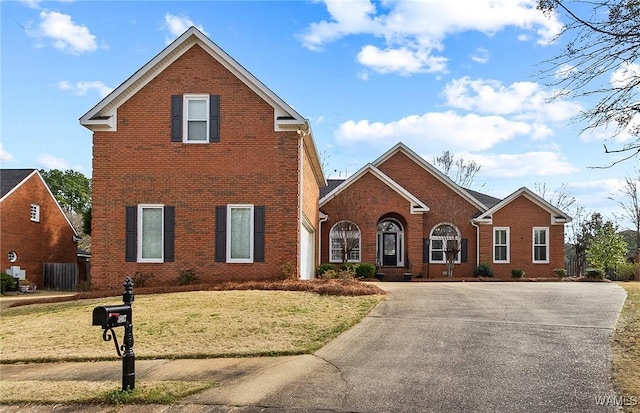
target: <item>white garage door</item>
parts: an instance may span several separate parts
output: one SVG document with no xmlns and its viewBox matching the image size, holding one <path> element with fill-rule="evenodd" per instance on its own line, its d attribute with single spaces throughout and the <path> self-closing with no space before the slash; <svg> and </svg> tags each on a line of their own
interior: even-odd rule
<svg viewBox="0 0 640 413">
<path fill-rule="evenodd" d="M 300 272 L 301 270 L 300 278 L 306 280 L 313 279 L 315 270 L 314 259 L 315 242 L 314 232 L 310 230 L 303 224 L 300 231 L 301 235 L 300 254 L 301 259 L 300 262 Z"/>
</svg>

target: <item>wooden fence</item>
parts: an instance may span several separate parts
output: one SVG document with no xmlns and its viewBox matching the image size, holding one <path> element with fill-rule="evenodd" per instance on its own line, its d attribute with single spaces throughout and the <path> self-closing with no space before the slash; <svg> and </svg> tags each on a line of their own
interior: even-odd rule
<svg viewBox="0 0 640 413">
<path fill-rule="evenodd" d="M 78 283 L 78 263 L 43 263 L 43 278 L 44 289 L 62 291 L 76 291 Z"/>
</svg>

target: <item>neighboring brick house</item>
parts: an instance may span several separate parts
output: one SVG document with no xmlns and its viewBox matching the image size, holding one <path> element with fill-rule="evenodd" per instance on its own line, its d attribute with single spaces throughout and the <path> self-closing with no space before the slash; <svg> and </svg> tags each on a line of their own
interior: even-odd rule
<svg viewBox="0 0 640 413">
<path fill-rule="evenodd" d="M 321 262 L 341 263 L 344 255 L 348 255 L 348 261 L 376 263 L 388 278 L 398 277 L 407 272 L 426 278 L 441 278 L 445 272 L 447 249 L 453 251 L 455 256 L 454 277 L 470 277 L 480 263 L 490 264 L 497 278 L 511 278 L 511 269 L 523 269 L 528 276 L 543 277 L 554 276 L 553 269 L 564 267 L 564 224 L 570 221 L 570 217 L 528 189 L 522 188 L 502 200 L 461 187 L 400 142 L 373 162 L 367 165 L 346 180 L 329 180 L 329 185 L 321 191 Z M 344 245 L 354 242 L 353 248 L 344 249 Z M 356 205 L 366 205 L 365 211 Z"/>
<path fill-rule="evenodd" d="M 0 269 L 4 272 L 14 266 L 24 270 L 27 279 L 41 288 L 43 287 L 43 263 L 77 263 L 77 247 L 78 235 L 40 174 L 36 169 L 0 169 Z"/>
<path fill-rule="evenodd" d="M 319 214 L 318 208 L 319 188 L 326 185 L 309 122 L 193 26 L 83 116 L 79 123 L 93 131 L 92 217 L 92 285 L 98 288 L 120 288 L 124 278 L 138 272 L 153 275 L 152 284 L 174 284 L 180 271 L 192 268 L 203 282 L 266 279 L 277 277 L 283 264 L 289 263 L 303 279 L 313 277 L 317 262 Z"/>
</svg>

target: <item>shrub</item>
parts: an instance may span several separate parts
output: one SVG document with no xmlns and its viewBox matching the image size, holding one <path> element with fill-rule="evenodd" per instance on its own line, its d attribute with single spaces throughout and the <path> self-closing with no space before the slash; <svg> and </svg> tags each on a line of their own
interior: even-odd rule
<svg viewBox="0 0 640 413">
<path fill-rule="evenodd" d="M 16 289 L 16 285 L 15 281 L 13 277 L 3 272 L 4 273 L 0 273 L 0 293 L 4 294 L 5 292 L 10 291 L 15 291 Z"/>
<path fill-rule="evenodd" d="M 324 263 L 319 265 L 316 273 L 318 277 L 322 278 L 324 277 L 322 277 L 325 272 L 329 270 L 337 271 L 339 269 L 336 265 L 328 263 Z"/>
<path fill-rule="evenodd" d="M 287 261 L 288 262 L 283 262 L 280 266 L 280 277 L 282 280 L 291 279 L 296 279 L 296 269 L 295 267 L 291 262 Z"/>
<path fill-rule="evenodd" d="M 585 277 L 589 279 L 604 279 L 604 272 L 602 269 L 596 268 L 589 268 L 585 270 Z"/>
<path fill-rule="evenodd" d="M 176 279 L 178 285 L 184 285 L 197 284 L 200 280 L 193 268 L 185 269 L 179 271 L 179 275 Z"/>
<path fill-rule="evenodd" d="M 355 278 L 355 271 L 352 266 L 350 267 L 346 267 L 339 269 L 330 269 L 324 272 L 319 278 L 326 279 L 338 279 L 349 280 Z"/>
<path fill-rule="evenodd" d="M 151 273 L 143 273 L 136 271 L 131 278 L 132 281 L 135 287 L 142 288 L 148 286 L 147 282 L 154 278 L 154 275 Z"/>
<path fill-rule="evenodd" d="M 474 276 L 479 277 L 493 277 L 494 273 L 492 269 L 489 265 L 485 263 L 481 263 L 474 271 Z"/>
<path fill-rule="evenodd" d="M 524 276 L 525 272 L 524 270 L 520 269 L 512 269 L 511 272 L 513 278 L 521 278 Z"/>
<path fill-rule="evenodd" d="M 567 276 L 567 272 L 566 269 L 562 268 L 557 268 L 553 270 L 554 272 L 558 277 L 559 278 L 563 278 Z"/>
<path fill-rule="evenodd" d="M 622 281 L 627 281 L 633 279 L 638 268 L 639 264 L 629 263 L 622 263 L 617 265 L 616 272 L 616 279 Z"/>
<path fill-rule="evenodd" d="M 355 272 L 357 277 L 360 278 L 374 278 L 376 271 L 376 267 L 374 264 L 370 263 L 362 263 L 357 266 L 357 267 Z"/>
</svg>

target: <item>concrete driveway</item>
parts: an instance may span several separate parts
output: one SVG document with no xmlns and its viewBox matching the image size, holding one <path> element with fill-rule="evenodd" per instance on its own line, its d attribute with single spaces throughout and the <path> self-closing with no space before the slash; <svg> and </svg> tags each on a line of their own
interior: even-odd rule
<svg viewBox="0 0 640 413">
<path fill-rule="evenodd" d="M 617 411 L 616 407 L 598 405 L 595 397 L 612 395 L 610 338 L 626 295 L 623 289 L 614 284 L 600 283 L 521 283 L 414 283 L 380 284 L 388 293 L 388 299 L 359 324 L 312 356 L 300 356 L 273 368 L 262 371 L 255 383 L 247 377 L 187 398 L 184 403 L 251 406 L 269 410 L 377 412 L 590 412 Z"/>
</svg>

